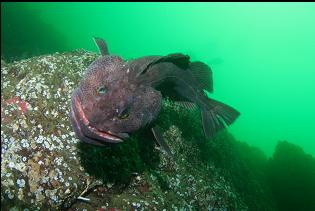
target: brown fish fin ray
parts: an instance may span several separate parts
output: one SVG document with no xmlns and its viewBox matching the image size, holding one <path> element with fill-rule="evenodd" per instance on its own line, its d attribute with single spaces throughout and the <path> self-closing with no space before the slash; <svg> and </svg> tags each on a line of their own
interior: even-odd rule
<svg viewBox="0 0 315 211">
<path fill-rule="evenodd" d="M 153 64 L 155 64 L 163 62 L 169 62 L 174 64 L 179 67 L 179 68 L 184 69 L 188 68 L 190 63 L 190 57 L 181 53 L 172 53 L 174 54 L 169 54 L 163 57 L 162 57 Z"/>
<path fill-rule="evenodd" d="M 170 148 L 169 147 L 165 141 L 162 135 L 162 133 L 159 126 L 155 125 L 155 126 L 151 128 L 151 130 L 154 136 L 155 140 L 160 147 L 171 157 L 173 157 L 173 155 Z"/>
<path fill-rule="evenodd" d="M 145 73 L 147 69 L 151 64 L 156 62 L 157 61 L 162 57 L 160 56 L 146 56 L 136 59 L 130 60 L 127 62 L 128 66 L 131 71 L 132 74 L 136 77 L 137 77 Z"/>
<path fill-rule="evenodd" d="M 206 137 L 209 138 L 213 138 L 216 133 L 224 128 L 225 128 L 225 126 L 214 113 L 213 111 L 201 110 L 201 114 L 203 127 L 204 132 Z"/>
<path fill-rule="evenodd" d="M 187 69 L 189 66 L 189 57 L 190 56 L 179 53 L 173 53 L 175 54 L 171 54 L 164 56 L 148 56 L 137 59 L 130 62 L 130 66 L 136 74 L 136 77 L 143 75 L 149 70 L 151 66 L 156 65 L 163 63 L 171 63 L 175 65 L 181 69 Z"/>
<path fill-rule="evenodd" d="M 156 86 L 154 86 L 155 89 L 161 92 L 162 95 L 165 99 L 166 97 L 169 98 L 170 100 L 177 101 L 189 101 L 189 99 L 187 97 L 183 96 L 182 95 L 178 93 L 178 89 L 180 89 L 174 80 L 164 80 L 163 83 L 161 83 Z"/>
<path fill-rule="evenodd" d="M 93 37 L 93 39 L 99 50 L 102 56 L 110 55 L 109 54 L 109 52 L 108 47 L 104 39 L 96 37 Z"/>
<path fill-rule="evenodd" d="M 212 71 L 210 67 L 206 64 L 202 62 L 198 61 L 194 62 L 191 62 L 190 64 L 190 68 L 194 78 L 195 78 L 198 83 L 198 87 L 201 89 L 204 89 L 210 92 L 213 92 L 213 82 Z"/>
<path fill-rule="evenodd" d="M 235 109 L 234 108 L 230 106 L 215 100 L 211 99 L 208 98 L 209 104 L 214 107 L 213 108 L 216 114 L 218 114 L 224 121 L 227 125 L 229 125 L 233 123 L 237 118 L 240 114 L 240 112 Z"/>
<path fill-rule="evenodd" d="M 195 103 L 187 101 L 176 101 L 176 103 L 185 108 L 191 110 L 196 110 L 198 107 Z"/>
<path fill-rule="evenodd" d="M 213 138 L 214 135 L 218 132 L 223 129 L 228 125 L 232 124 L 240 114 L 236 109 L 232 108 L 232 107 L 218 101 L 212 99 L 208 99 L 208 104 L 212 107 L 209 111 L 204 109 L 201 111 L 202 121 L 204 131 L 207 138 Z"/>
</svg>

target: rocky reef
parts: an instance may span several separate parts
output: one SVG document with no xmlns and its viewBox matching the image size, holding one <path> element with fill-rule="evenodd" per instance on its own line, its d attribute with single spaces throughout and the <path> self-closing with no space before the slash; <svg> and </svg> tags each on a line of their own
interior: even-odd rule
<svg viewBox="0 0 315 211">
<path fill-rule="evenodd" d="M 315 159 L 310 155 L 305 153 L 302 148 L 286 141 L 280 141 L 276 147 L 273 157 L 268 162 L 267 174 L 269 183 L 277 205 L 277 209 L 281 211 L 289 211 L 300 210 L 302 211 L 315 210 Z"/>
<path fill-rule="evenodd" d="M 174 156 L 170 157 L 154 143 L 153 138 L 145 128 L 131 135 L 130 140 L 112 146 L 101 148 L 81 143 L 76 137 L 70 125 L 68 116 L 70 108 L 70 95 L 80 80 L 86 68 L 98 55 L 90 52 L 80 50 L 66 53 L 40 56 L 10 63 L 1 62 L 1 210 L 8 210 L 108 210 L 113 209 L 128 210 L 132 209 L 137 210 L 275 210 L 265 179 L 265 168 L 268 160 L 260 150 L 237 141 L 225 130 L 212 140 L 206 140 L 203 134 L 198 110 L 184 108 L 178 104 L 167 99 L 163 101 L 162 110 L 157 122 L 162 129 L 163 135 Z"/>
</svg>

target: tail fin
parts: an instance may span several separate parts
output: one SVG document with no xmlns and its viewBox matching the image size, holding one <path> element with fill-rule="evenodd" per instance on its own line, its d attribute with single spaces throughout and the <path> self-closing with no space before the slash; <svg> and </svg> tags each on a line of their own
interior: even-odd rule
<svg viewBox="0 0 315 211">
<path fill-rule="evenodd" d="M 213 137 L 216 133 L 224 128 L 228 125 L 232 124 L 240 114 L 238 111 L 231 107 L 227 105 L 212 99 L 208 99 L 208 104 L 209 104 L 211 108 L 210 110 L 202 109 L 201 111 L 202 121 L 204 132 L 207 138 L 213 138 Z"/>
</svg>

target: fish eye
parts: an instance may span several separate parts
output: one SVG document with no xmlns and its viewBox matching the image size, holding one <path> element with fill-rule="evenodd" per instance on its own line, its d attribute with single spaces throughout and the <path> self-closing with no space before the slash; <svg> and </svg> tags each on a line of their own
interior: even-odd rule
<svg viewBox="0 0 315 211">
<path fill-rule="evenodd" d="M 105 94 L 106 92 L 106 87 L 104 86 L 100 86 L 97 90 L 98 93 L 101 94 Z"/>
<path fill-rule="evenodd" d="M 125 119 L 129 117 L 129 108 L 125 109 L 117 116 L 121 119 Z"/>
</svg>

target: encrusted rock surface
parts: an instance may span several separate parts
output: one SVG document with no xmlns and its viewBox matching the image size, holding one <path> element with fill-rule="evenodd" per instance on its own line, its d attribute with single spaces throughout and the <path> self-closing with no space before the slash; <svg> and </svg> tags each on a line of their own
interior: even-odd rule
<svg viewBox="0 0 315 211">
<path fill-rule="evenodd" d="M 83 150 L 70 125 L 68 117 L 70 106 L 70 98 L 72 91 L 78 84 L 86 68 L 99 55 L 84 51 L 76 51 L 67 53 L 40 56 L 8 64 L 1 60 L 1 206 L 4 211 L 13 208 L 28 210 L 44 209 L 55 210 L 65 209 L 76 210 L 102 210 L 113 208 L 124 210 L 136 209 L 141 210 L 239 210 L 247 210 L 246 206 L 232 187 L 219 172 L 212 162 L 202 162 L 200 148 L 197 143 L 203 139 L 199 130 L 193 128 L 201 128 L 197 112 L 188 110 L 168 100 L 163 101 L 163 107 L 166 117 L 162 117 L 163 134 L 174 155 L 172 159 L 157 147 L 151 148 L 152 154 L 147 155 L 139 150 L 132 151 L 132 155 L 121 154 L 111 155 L 103 150 L 93 146 L 85 146 Z M 145 156 L 157 156 L 157 165 L 145 165 L 135 172 L 127 172 L 131 179 L 127 182 L 121 183 L 116 181 L 106 180 L 106 176 L 98 177 L 99 159 L 105 159 L 108 154 L 118 164 L 107 171 L 118 171 L 120 166 L 119 162 L 126 163 L 126 159 L 135 159 L 137 164 L 145 160 Z M 166 118 L 169 112 L 173 112 L 178 116 L 183 116 L 183 119 Z M 97 166 L 95 172 L 86 170 L 91 165 L 86 163 Z M 143 142 L 136 140 L 138 136 L 128 142 L 137 143 L 136 147 Z M 84 157 L 84 152 L 91 153 Z M 90 154 L 95 162 L 88 157 Z M 78 201 L 79 196 L 85 197 Z M 133 162 L 129 165 L 132 170 Z M 183 129 L 187 124 L 187 130 Z"/>
<path fill-rule="evenodd" d="M 88 180 L 92 180 L 81 165 L 77 155 L 76 138 L 70 127 L 68 117 L 70 95 L 77 80 L 82 74 L 86 67 L 96 56 L 95 54 L 74 52 L 67 54 L 58 54 L 38 57 L 7 64 L 1 61 L 1 188 L 1 196 L 2 206 L 7 208 L 16 206 L 33 210 L 45 207 L 55 208 L 65 206 L 73 201 L 84 190 Z"/>
</svg>

